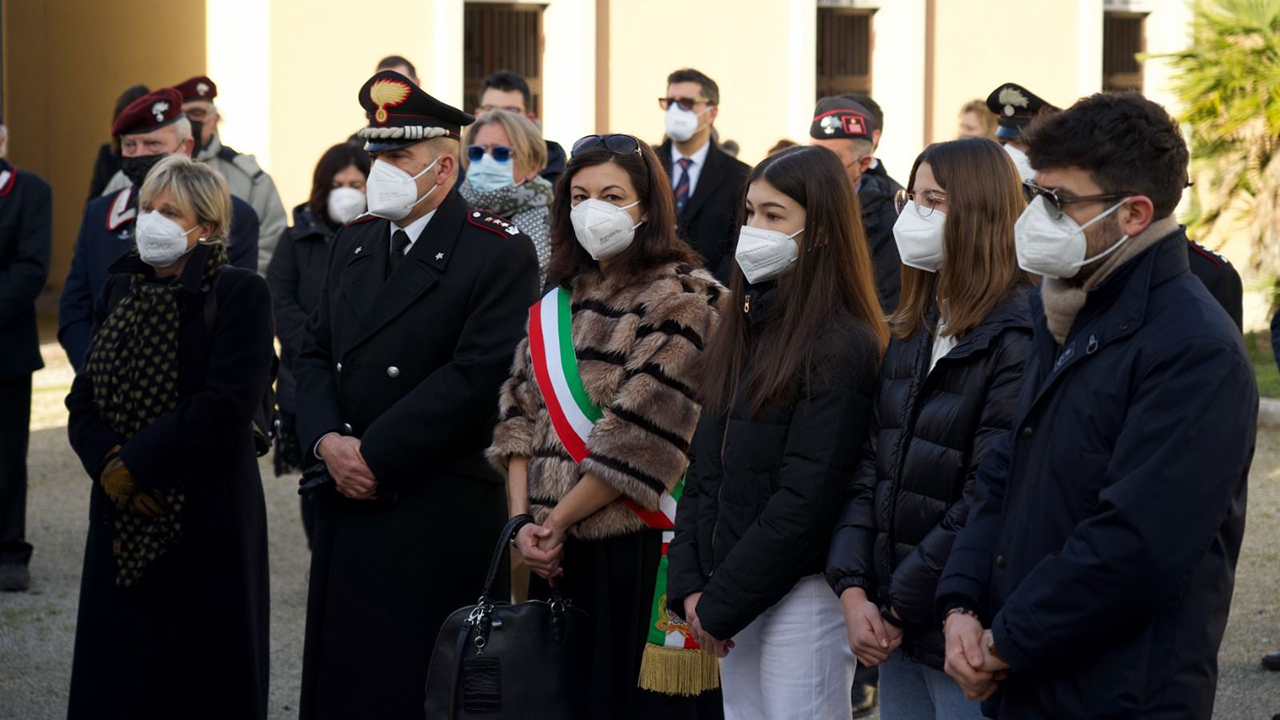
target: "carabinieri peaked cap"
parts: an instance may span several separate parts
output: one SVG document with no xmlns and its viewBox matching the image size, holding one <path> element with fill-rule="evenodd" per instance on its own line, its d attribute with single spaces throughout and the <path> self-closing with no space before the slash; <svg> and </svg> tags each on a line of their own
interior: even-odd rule
<svg viewBox="0 0 1280 720">
<path fill-rule="evenodd" d="M 817 102 L 810 128 L 810 137 L 817 139 L 871 139 L 876 126 L 873 114 L 864 106 L 850 99 L 842 97 L 824 97 Z"/>
<path fill-rule="evenodd" d="M 1018 138 L 1021 134 L 1043 108 L 1058 109 L 1027 89 L 1015 83 L 1005 83 L 996 88 L 987 98 L 986 103 L 989 110 L 998 116 L 997 139 L 1008 140 Z"/>
<path fill-rule="evenodd" d="M 377 73 L 366 82 L 359 91 L 359 101 L 365 110 L 369 126 L 358 131 L 358 136 L 366 140 L 366 150 L 372 152 L 386 151 L 405 147 L 424 140 L 440 137 L 460 138 L 461 128 L 474 122 L 474 117 L 434 98 L 400 73 L 390 70 L 384 70 Z"/>
<path fill-rule="evenodd" d="M 113 136 L 117 136 L 147 133 L 175 122 L 184 116 L 182 108 L 182 95 L 176 88 L 161 88 L 147 94 L 128 105 L 120 114 L 113 123 L 111 130 Z"/>
</svg>

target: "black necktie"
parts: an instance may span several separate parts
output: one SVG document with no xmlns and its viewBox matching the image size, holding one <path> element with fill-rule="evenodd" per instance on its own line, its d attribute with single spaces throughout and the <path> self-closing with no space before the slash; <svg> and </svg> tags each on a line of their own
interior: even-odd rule
<svg viewBox="0 0 1280 720">
<path fill-rule="evenodd" d="M 409 237 L 404 230 L 396 230 L 392 237 L 392 244 L 390 260 L 388 265 L 387 276 L 391 276 L 404 258 L 406 249 L 410 243 Z"/>
</svg>

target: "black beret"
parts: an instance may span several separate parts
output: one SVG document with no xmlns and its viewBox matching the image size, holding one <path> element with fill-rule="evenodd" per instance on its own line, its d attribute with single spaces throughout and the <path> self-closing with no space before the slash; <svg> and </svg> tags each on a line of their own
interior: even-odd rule
<svg viewBox="0 0 1280 720">
<path fill-rule="evenodd" d="M 1044 100 L 1020 85 L 1013 83 L 1005 83 L 996 88 L 987 98 L 986 103 L 989 110 L 998 116 L 997 137 L 1001 139 L 1011 139 L 1019 137 L 1022 131 L 1037 115 L 1044 108 L 1057 109 Z"/>
<path fill-rule="evenodd" d="M 475 117 L 434 98 L 400 73 L 390 70 L 378 71 L 359 90 L 359 101 L 366 112 L 369 126 L 359 131 L 358 135 L 367 141 L 366 150 L 373 152 L 402 148 L 420 141 L 437 137 L 449 137 L 460 139 L 461 128 L 472 123 Z"/>
<path fill-rule="evenodd" d="M 810 137 L 817 139 L 862 139 L 871 140 L 873 132 L 877 129 L 873 114 L 865 107 L 853 100 L 842 97 L 827 97 L 819 100 L 815 109 L 810 129 Z"/>
</svg>

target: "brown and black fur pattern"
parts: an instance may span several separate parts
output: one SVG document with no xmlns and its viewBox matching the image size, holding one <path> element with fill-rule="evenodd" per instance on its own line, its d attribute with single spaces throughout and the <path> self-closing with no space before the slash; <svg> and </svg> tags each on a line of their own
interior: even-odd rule
<svg viewBox="0 0 1280 720">
<path fill-rule="evenodd" d="M 580 466 L 571 459 L 555 432 L 533 372 L 527 335 L 516 349 L 511 374 L 500 393 L 500 420 L 487 456 L 504 474 L 511 457 L 529 457 L 528 476 L 531 513 L 540 524 L 585 473 L 592 473 L 644 508 L 656 509 L 660 495 L 678 483 L 687 465 L 687 452 L 701 409 L 695 395 L 699 358 L 718 321 L 725 290 L 706 270 L 678 264 L 665 264 L 639 276 L 611 277 L 594 270 L 575 277 L 570 290 L 573 342 L 585 391 L 603 413 L 588 440 L 588 456 Z M 601 539 L 644 530 L 644 522 L 617 500 L 574 526 L 570 534 L 583 539 Z"/>
</svg>

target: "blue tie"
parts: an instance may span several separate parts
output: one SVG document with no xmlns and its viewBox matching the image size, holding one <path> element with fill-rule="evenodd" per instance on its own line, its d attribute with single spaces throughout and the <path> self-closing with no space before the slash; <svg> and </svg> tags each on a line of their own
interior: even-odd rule
<svg viewBox="0 0 1280 720">
<path fill-rule="evenodd" d="M 678 181 L 674 181 L 675 202 L 677 213 L 682 214 L 688 201 L 690 192 L 690 180 L 689 169 L 693 162 L 692 158 L 680 158 L 677 162 L 682 172 Z"/>
</svg>

